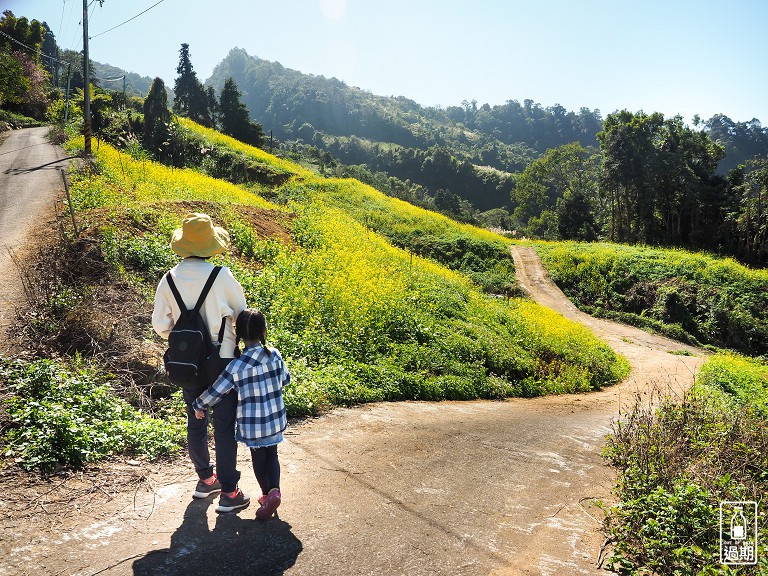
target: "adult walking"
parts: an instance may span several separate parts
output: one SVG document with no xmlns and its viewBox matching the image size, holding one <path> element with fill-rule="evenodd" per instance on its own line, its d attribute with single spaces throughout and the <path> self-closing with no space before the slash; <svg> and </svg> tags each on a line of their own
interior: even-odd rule
<svg viewBox="0 0 768 576">
<path fill-rule="evenodd" d="M 248 506 L 250 500 L 238 487 L 240 473 L 237 469 L 237 444 L 235 436 L 235 426 L 237 406 L 237 394 L 233 391 L 225 395 L 212 411 L 216 459 L 216 471 L 212 468 L 208 445 L 208 417 L 201 420 L 196 418 L 191 403 L 213 382 L 214 378 L 201 381 L 199 389 L 183 388 L 183 394 L 187 415 L 187 437 L 189 453 L 199 479 L 192 497 L 205 498 L 221 490 L 217 512 L 231 512 Z M 181 262 L 169 271 L 169 275 L 187 310 L 194 306 L 215 268 L 207 258 L 225 252 L 229 244 L 229 234 L 225 229 L 215 226 L 208 214 L 192 213 L 185 216 L 181 227 L 173 232 L 170 245 L 174 252 L 182 258 Z M 214 343 L 220 340 L 220 372 L 235 356 L 236 343 L 234 326 L 236 318 L 247 307 L 242 287 L 227 267 L 221 267 L 199 311 Z M 152 319 L 153 328 L 160 336 L 167 338 L 182 314 L 167 275 L 164 275 L 157 288 Z"/>
</svg>

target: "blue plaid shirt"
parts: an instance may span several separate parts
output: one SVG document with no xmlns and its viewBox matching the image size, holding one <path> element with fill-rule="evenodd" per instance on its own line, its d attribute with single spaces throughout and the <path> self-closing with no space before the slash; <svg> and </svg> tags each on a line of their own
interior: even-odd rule
<svg viewBox="0 0 768 576">
<path fill-rule="evenodd" d="M 247 445 L 256 440 L 274 435 L 284 430 L 287 425 L 286 410 L 282 395 L 282 388 L 290 383 L 290 375 L 279 351 L 256 344 L 245 349 L 240 357 L 232 360 L 213 384 L 197 398 L 193 404 L 193 409 L 204 410 L 216 404 L 228 392 L 234 388 L 238 394 L 236 438 Z"/>
</svg>

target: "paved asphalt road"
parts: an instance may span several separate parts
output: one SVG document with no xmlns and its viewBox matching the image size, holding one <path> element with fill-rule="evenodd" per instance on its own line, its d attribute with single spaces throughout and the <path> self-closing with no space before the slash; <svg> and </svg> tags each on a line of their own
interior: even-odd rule
<svg viewBox="0 0 768 576">
<path fill-rule="evenodd" d="M 46 137 L 48 127 L 40 127 L 11 131 L 0 135 L 5 138 L 0 145 L 0 331 L 4 331 L 12 320 L 14 307 L 19 304 L 19 271 L 11 259 L 9 251 L 17 252 L 31 241 L 30 234 L 38 224 L 45 223 L 52 213 L 54 199 L 64 188 L 60 170 L 67 168 L 67 162 L 60 148 L 50 144 Z"/>
</svg>

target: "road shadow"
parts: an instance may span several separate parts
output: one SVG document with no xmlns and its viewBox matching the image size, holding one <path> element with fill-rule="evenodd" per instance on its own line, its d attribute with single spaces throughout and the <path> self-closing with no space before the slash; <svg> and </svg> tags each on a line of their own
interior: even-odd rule
<svg viewBox="0 0 768 576">
<path fill-rule="evenodd" d="M 186 576 L 224 574 L 231 576 L 247 575 L 272 576 L 282 575 L 286 570 L 294 565 L 303 548 L 302 544 L 292 532 L 290 524 L 277 518 L 267 521 L 255 520 L 253 508 L 244 509 L 238 514 L 224 514 L 217 516 L 214 528 L 209 530 L 207 513 L 210 506 L 216 501 L 213 497 L 203 500 L 193 500 L 186 509 L 183 521 L 171 538 L 170 548 L 151 551 L 133 563 L 133 576 L 167 576 L 182 575 Z"/>
<path fill-rule="evenodd" d="M 78 156 L 69 156 L 33 167 L 25 168 L 10 168 L 4 171 L 4 174 L 17 175 L 25 174 L 46 169 L 57 169 L 66 168 L 66 165 L 60 165 L 61 162 L 65 162 L 72 159 L 78 158 Z"/>
</svg>

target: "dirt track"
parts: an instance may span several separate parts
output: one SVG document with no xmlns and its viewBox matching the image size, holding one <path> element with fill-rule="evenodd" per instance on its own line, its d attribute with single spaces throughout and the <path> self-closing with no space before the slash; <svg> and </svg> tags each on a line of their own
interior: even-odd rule
<svg viewBox="0 0 768 576">
<path fill-rule="evenodd" d="M 578 312 L 551 283 L 530 248 L 513 249 L 519 282 L 536 300 L 586 324 L 632 362 L 632 375 L 622 384 L 596 393 L 499 402 L 385 403 L 340 410 L 293 426 L 281 448 L 284 502 L 279 519 L 264 523 L 254 520 L 255 505 L 237 515 L 217 516 L 213 511 L 215 500 L 194 501 L 189 497 L 196 477 L 184 458 L 169 464 L 138 467 L 120 463 L 91 477 L 62 477 L 32 488 L 41 504 L 0 478 L 1 500 L 0 575 L 65 574 L 79 575 L 170 574 L 292 575 L 431 574 L 555 575 L 600 574 L 594 565 L 603 539 L 592 498 L 609 499 L 614 475 L 598 455 L 620 406 L 655 386 L 688 387 L 703 359 L 701 351 L 628 327 L 594 319 Z M 242 488 L 254 496 L 256 484 L 245 453 L 241 450 Z M 670 354 L 685 349 L 697 356 Z"/>
</svg>

